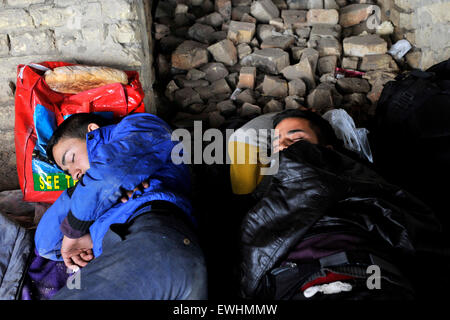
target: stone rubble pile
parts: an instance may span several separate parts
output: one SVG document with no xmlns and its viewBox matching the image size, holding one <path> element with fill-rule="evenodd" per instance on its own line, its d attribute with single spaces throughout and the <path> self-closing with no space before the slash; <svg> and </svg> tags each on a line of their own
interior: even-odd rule
<svg viewBox="0 0 450 320">
<path fill-rule="evenodd" d="M 238 117 L 251 118 L 264 113 L 303 107 L 314 109 L 321 114 L 333 108 L 344 108 L 354 119 L 357 125 L 362 126 L 373 113 L 384 84 L 393 79 L 399 71 L 397 63 L 387 52 L 391 45 L 390 35 L 394 30 L 390 21 L 377 21 L 378 7 L 370 0 L 175 0 L 159 2 L 156 10 L 154 26 L 156 61 L 156 78 L 173 113 L 172 124 L 177 127 L 192 128 L 194 120 L 202 120 L 207 127 L 220 127 Z M 363 73 L 360 77 L 336 76 L 336 67 Z"/>
</svg>

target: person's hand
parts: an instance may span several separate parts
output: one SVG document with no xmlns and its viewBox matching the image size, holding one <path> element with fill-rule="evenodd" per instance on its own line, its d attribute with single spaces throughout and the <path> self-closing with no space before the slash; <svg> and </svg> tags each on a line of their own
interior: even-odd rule
<svg viewBox="0 0 450 320">
<path fill-rule="evenodd" d="M 142 190 L 145 189 L 149 187 L 149 182 L 147 181 L 145 181 L 143 182 L 133 190 L 129 190 L 125 191 L 123 196 L 120 199 L 123 203 L 127 202 L 131 196 L 132 196 L 134 192 L 138 190 Z"/>
<path fill-rule="evenodd" d="M 93 245 L 91 237 L 89 233 L 79 238 L 73 239 L 64 236 L 62 243 L 61 250 L 61 254 L 63 258 L 65 265 L 69 268 L 75 271 L 79 267 L 85 267 L 94 257 L 92 249 Z"/>
</svg>

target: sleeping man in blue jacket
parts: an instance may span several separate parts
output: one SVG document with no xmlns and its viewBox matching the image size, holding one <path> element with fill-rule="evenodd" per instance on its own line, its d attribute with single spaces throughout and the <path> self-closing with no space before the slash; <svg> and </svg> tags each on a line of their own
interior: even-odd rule
<svg viewBox="0 0 450 320">
<path fill-rule="evenodd" d="M 53 299 L 207 299 L 205 260 L 194 231 L 195 222 L 191 214 L 191 205 L 188 197 L 190 192 L 190 175 L 188 167 L 171 162 L 171 152 L 175 144 L 171 139 L 171 130 L 165 122 L 152 114 L 136 114 L 125 117 L 118 124 L 108 125 L 102 117 L 94 114 L 75 114 L 66 119 L 55 131 L 47 146 L 48 157 L 78 182 L 76 186 L 65 191 L 47 211 L 39 223 L 35 236 L 36 248 L 41 256 L 54 260 L 63 260 L 67 267 L 73 270 L 80 269 L 80 289 L 64 287 L 55 295 Z M 126 190 L 135 190 L 127 200 L 122 197 Z"/>
</svg>

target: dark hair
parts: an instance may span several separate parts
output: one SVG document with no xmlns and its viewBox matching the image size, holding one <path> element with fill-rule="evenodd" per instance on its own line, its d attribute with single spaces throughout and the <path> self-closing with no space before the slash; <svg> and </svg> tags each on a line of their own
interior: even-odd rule
<svg viewBox="0 0 450 320">
<path fill-rule="evenodd" d="M 335 146 L 339 144 L 336 136 L 333 129 L 327 120 L 322 117 L 318 114 L 314 112 L 308 110 L 292 109 L 288 109 L 276 114 L 273 118 L 273 125 L 274 129 L 282 120 L 289 118 L 299 118 L 303 119 L 308 120 L 309 124 L 311 128 L 318 137 L 318 143 L 325 146 L 328 145 Z"/>
<path fill-rule="evenodd" d="M 53 148 L 61 139 L 66 138 L 79 138 L 85 140 L 86 136 L 88 132 L 88 126 L 90 123 L 94 123 L 100 126 L 100 127 L 108 125 L 113 122 L 97 114 L 93 113 L 79 113 L 72 115 L 61 123 L 56 129 L 53 133 L 47 144 L 46 149 L 47 157 L 50 162 L 55 163 L 53 152 Z"/>
</svg>

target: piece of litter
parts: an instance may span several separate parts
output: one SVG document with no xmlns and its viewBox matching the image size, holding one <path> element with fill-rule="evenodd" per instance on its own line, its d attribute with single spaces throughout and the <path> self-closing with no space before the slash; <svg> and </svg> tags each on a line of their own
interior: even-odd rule
<svg viewBox="0 0 450 320">
<path fill-rule="evenodd" d="M 391 47 L 391 49 L 387 52 L 397 60 L 401 59 L 412 47 L 410 43 L 407 40 L 403 39 L 398 41 Z"/>
<path fill-rule="evenodd" d="M 321 292 L 325 294 L 331 294 L 343 292 L 347 292 L 352 290 L 352 285 L 348 283 L 345 283 L 340 281 L 336 281 L 328 284 L 319 285 L 310 287 L 303 292 L 304 296 L 307 298 L 314 296 L 317 292 Z"/>
<path fill-rule="evenodd" d="M 380 35 L 388 35 L 393 33 L 394 31 L 394 27 L 391 21 L 385 21 L 376 27 L 376 33 Z"/>
<path fill-rule="evenodd" d="M 240 88 L 236 88 L 230 97 L 231 100 L 236 100 L 237 96 L 242 92 L 242 89 Z"/>
</svg>

